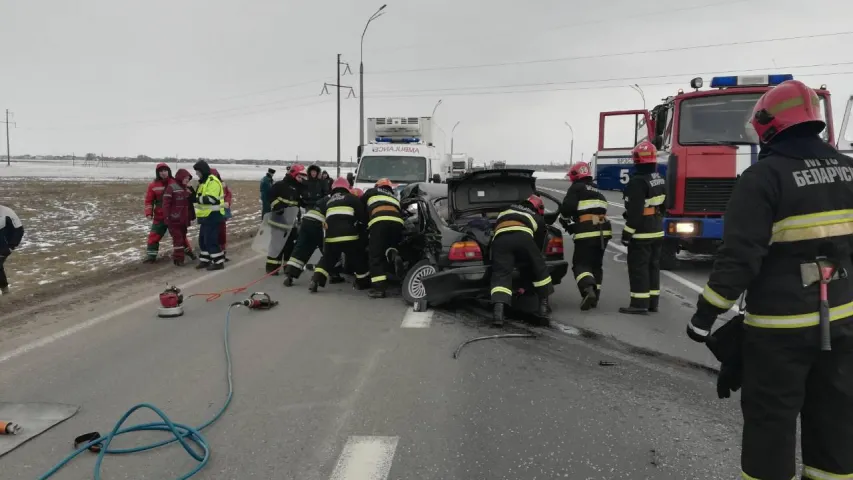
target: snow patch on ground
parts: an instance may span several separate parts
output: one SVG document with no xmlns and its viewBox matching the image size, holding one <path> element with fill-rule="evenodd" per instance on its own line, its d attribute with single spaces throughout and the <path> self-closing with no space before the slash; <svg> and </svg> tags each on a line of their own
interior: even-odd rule
<svg viewBox="0 0 853 480">
<path fill-rule="evenodd" d="M 105 165 L 84 165 L 82 161 L 58 160 L 15 160 L 10 167 L 0 167 L 0 179 L 27 178 L 37 178 L 48 181 L 74 180 L 105 181 L 154 180 L 155 163 L 133 162 L 110 162 Z M 250 164 L 211 164 L 211 168 L 216 168 L 225 180 L 260 180 L 265 174 L 270 165 Z M 564 179 L 567 173 L 559 172 L 536 172 L 535 177 L 545 179 Z M 173 173 L 182 168 L 192 171 L 192 162 L 170 163 Z M 281 179 L 286 166 L 271 166 L 277 170 L 276 179 Z M 350 168 L 341 168 L 341 176 L 354 171 Z M 325 168 L 334 177 L 335 168 Z"/>
</svg>

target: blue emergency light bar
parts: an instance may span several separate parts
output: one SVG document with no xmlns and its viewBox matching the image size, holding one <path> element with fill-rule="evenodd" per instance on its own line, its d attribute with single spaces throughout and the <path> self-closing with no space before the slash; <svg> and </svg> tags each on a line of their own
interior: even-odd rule
<svg viewBox="0 0 853 480">
<path fill-rule="evenodd" d="M 417 143 L 421 140 L 415 137 L 403 138 L 396 140 L 396 142 L 390 137 L 376 137 L 375 141 L 378 143 Z"/>
<path fill-rule="evenodd" d="M 749 86 L 773 86 L 781 84 L 785 81 L 794 79 L 793 75 L 789 74 L 775 74 L 771 75 L 760 75 L 738 76 L 712 77 L 710 88 L 746 87 Z"/>
</svg>

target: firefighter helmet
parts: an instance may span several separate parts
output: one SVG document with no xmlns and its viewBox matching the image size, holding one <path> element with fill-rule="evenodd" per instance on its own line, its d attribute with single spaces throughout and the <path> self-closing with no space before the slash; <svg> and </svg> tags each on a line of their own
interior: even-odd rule
<svg viewBox="0 0 853 480">
<path fill-rule="evenodd" d="M 345 177 L 340 177 L 334 181 L 331 187 L 332 192 L 333 191 L 339 189 L 345 189 L 349 191 L 350 187 L 350 185 L 348 181 Z"/>
<path fill-rule="evenodd" d="M 584 162 L 579 162 L 571 167 L 568 173 L 569 180 L 574 182 L 584 178 L 588 178 L 592 176 L 588 163 Z"/>
<path fill-rule="evenodd" d="M 364 193 L 362 189 L 360 188 L 354 187 L 350 189 L 351 193 L 359 197 L 361 197 L 363 194 Z"/>
<path fill-rule="evenodd" d="M 381 178 L 375 183 L 375 187 L 382 187 L 382 186 L 386 187 L 393 188 L 393 186 L 391 182 L 388 178 Z"/>
<path fill-rule="evenodd" d="M 537 195 L 533 194 L 528 197 L 527 202 L 529 202 L 540 215 L 544 214 L 544 203 L 542 199 Z"/>
<path fill-rule="evenodd" d="M 781 132 L 791 127 L 802 124 L 809 124 L 813 126 L 816 134 L 821 132 L 826 126 L 820 111 L 820 99 L 814 91 L 798 80 L 788 80 L 773 88 L 764 94 L 755 105 L 750 122 L 755 129 L 761 141 L 766 143 Z"/>
<path fill-rule="evenodd" d="M 288 175 L 298 180 L 301 178 L 303 180 L 307 178 L 307 174 L 305 166 L 301 164 L 295 164 L 290 166 L 288 170 Z"/>
<path fill-rule="evenodd" d="M 657 149 L 652 143 L 645 139 L 632 149 L 632 156 L 634 164 L 653 164 L 657 162 Z"/>
</svg>

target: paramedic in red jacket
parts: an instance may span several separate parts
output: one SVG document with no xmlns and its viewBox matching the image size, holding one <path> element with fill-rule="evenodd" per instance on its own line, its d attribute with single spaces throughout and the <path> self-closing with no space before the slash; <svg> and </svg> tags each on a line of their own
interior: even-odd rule
<svg viewBox="0 0 853 480">
<path fill-rule="evenodd" d="M 225 221 L 221 222 L 219 226 L 219 237 L 218 242 L 226 261 L 230 261 L 226 254 L 227 246 L 227 231 L 226 222 L 232 215 L 231 211 L 232 199 L 232 192 L 228 186 L 223 182 L 218 170 L 212 167 L 211 173 L 217 177 L 223 184 L 225 205 Z"/>
<path fill-rule="evenodd" d="M 192 178 L 191 174 L 185 169 L 179 169 L 175 176 L 175 182 L 170 183 L 166 188 L 163 195 L 163 217 L 173 241 L 173 261 L 176 266 L 184 265 L 185 256 L 189 256 L 192 260 L 196 259 L 187 236 L 188 227 L 195 218 L 195 213 L 191 202 L 192 190 L 187 186 Z"/>
<path fill-rule="evenodd" d="M 147 242 L 146 258 L 143 263 L 155 263 L 159 250 L 159 244 L 168 229 L 164 220 L 162 208 L 162 198 L 166 187 L 175 181 L 170 168 L 166 163 L 158 163 L 155 168 L 155 180 L 148 185 L 144 203 L 146 217 L 152 220 Z"/>
</svg>

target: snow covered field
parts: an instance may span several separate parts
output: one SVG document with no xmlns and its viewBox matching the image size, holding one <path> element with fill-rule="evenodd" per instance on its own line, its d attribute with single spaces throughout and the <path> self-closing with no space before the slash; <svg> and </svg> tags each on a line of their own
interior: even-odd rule
<svg viewBox="0 0 853 480">
<path fill-rule="evenodd" d="M 46 180 L 84 180 L 111 181 L 144 180 L 153 179 L 155 163 L 117 162 L 110 162 L 105 166 L 85 166 L 82 160 L 77 160 L 72 167 L 71 160 L 15 160 L 9 168 L 0 164 L 0 179 L 35 178 Z M 217 169 L 226 181 L 241 180 L 261 180 L 269 165 L 257 165 L 211 164 L 212 167 Z M 536 172 L 537 178 L 548 179 L 561 179 L 565 177 L 565 172 Z M 169 164 L 175 172 L 178 168 L 192 170 L 193 161 L 189 161 Z M 285 170 L 284 165 L 275 167 L 277 171 L 276 179 L 281 178 Z M 345 175 L 353 170 L 343 167 L 340 174 Z M 336 172 L 333 167 L 325 169 L 334 177 Z"/>
<path fill-rule="evenodd" d="M 56 179 L 48 182 L 35 178 L 13 179 L 0 176 L 0 204 L 8 205 L 16 211 L 24 223 L 25 235 L 23 243 L 6 262 L 6 270 L 15 292 L 25 293 L 41 287 L 60 287 L 78 281 L 80 277 L 100 275 L 128 264 L 138 264 L 143 258 L 150 221 L 144 217 L 143 203 L 147 182 L 137 180 L 115 181 L 109 182 Z M 257 230 L 260 214 L 257 182 L 233 181 L 227 182 L 233 193 L 233 218 L 228 221 L 229 242 L 252 234 Z M 160 246 L 161 254 L 171 254 L 171 239 L 167 234 Z M 190 228 L 190 239 L 196 244 L 198 226 Z"/>
</svg>

